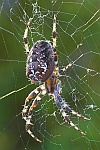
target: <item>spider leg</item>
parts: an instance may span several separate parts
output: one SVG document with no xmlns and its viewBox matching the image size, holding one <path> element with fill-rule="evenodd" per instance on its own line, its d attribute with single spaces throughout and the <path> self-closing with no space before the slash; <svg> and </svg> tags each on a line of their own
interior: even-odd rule
<svg viewBox="0 0 100 150">
<path fill-rule="evenodd" d="M 29 25 L 30 25 L 31 19 L 29 19 L 27 24 L 26 27 L 24 34 L 24 35 L 23 39 L 26 52 L 27 56 L 29 54 L 29 50 L 27 38 Z"/>
<path fill-rule="evenodd" d="M 59 101 L 61 98 L 59 94 L 58 95 L 56 99 L 54 98 L 56 105 L 60 111 L 65 120 L 69 125 L 70 123 L 70 127 L 71 126 L 82 134 L 85 135 L 87 135 L 80 129 L 72 122 L 63 108 L 60 102 Z"/>
<path fill-rule="evenodd" d="M 70 63 L 66 66 L 63 68 L 59 70 L 59 74 L 60 73 L 65 71 L 70 67 L 83 56 L 83 54 L 79 56 L 76 60 L 71 63 Z"/>
<path fill-rule="evenodd" d="M 66 110 L 79 117 L 83 118 L 87 120 L 89 120 L 89 119 L 85 117 L 80 114 L 79 114 L 71 109 L 62 98 L 59 94 L 61 82 L 59 81 L 55 87 L 55 90 L 53 95 L 55 103 L 56 103 L 56 105 L 60 111 L 66 122 L 75 129 L 79 131 L 81 134 L 86 135 L 83 131 L 78 128 L 69 118 L 66 112 L 64 111 Z"/>
<path fill-rule="evenodd" d="M 59 69 L 59 73 L 60 73 L 65 71 L 73 65 L 73 63 L 71 64 L 70 62 L 67 66 L 61 69 Z"/>
<path fill-rule="evenodd" d="M 58 59 L 56 51 L 56 15 L 54 14 L 53 27 L 52 36 L 53 40 L 53 44 L 54 56 L 55 63 L 57 66 L 58 62 Z"/>
<path fill-rule="evenodd" d="M 76 126 L 69 118 L 67 114 L 65 113 L 64 109 L 61 109 L 60 111 L 66 122 L 69 122 L 67 123 L 71 125 L 69 126 L 71 126 L 82 134 L 85 135 L 86 135 L 83 131 Z"/>
<path fill-rule="evenodd" d="M 38 94 L 34 100 L 30 108 L 29 109 L 28 113 L 28 117 L 25 118 L 26 124 L 26 130 L 29 134 L 30 135 L 37 141 L 39 142 L 43 142 L 37 138 L 32 132 L 30 129 L 30 126 L 34 124 L 31 123 L 32 113 L 33 109 L 35 108 L 41 99 L 46 93 L 46 91 L 44 88 L 41 92 L 41 93 Z"/>
<path fill-rule="evenodd" d="M 55 69 L 53 73 L 56 75 L 60 75 L 58 74 L 67 70 L 67 69 L 73 65 L 73 64 L 70 63 L 65 67 L 59 70 L 58 63 L 58 56 L 56 50 L 56 16 L 54 13 L 53 27 L 52 36 L 53 40 L 53 44 L 54 56 L 55 65 L 56 65 Z"/>
<path fill-rule="evenodd" d="M 28 96 L 25 101 L 24 107 L 22 111 L 22 117 L 25 121 L 26 120 L 28 108 L 29 108 L 29 104 L 30 100 L 40 92 L 45 89 L 45 85 L 43 85 L 45 84 L 41 85 L 31 92 Z"/>
<path fill-rule="evenodd" d="M 55 70 L 53 72 L 56 76 L 58 73 L 59 68 L 58 67 L 58 56 L 56 50 L 56 15 L 54 13 L 53 26 L 52 34 L 53 46 L 54 56 L 55 66 Z"/>
<path fill-rule="evenodd" d="M 90 120 L 90 119 L 86 117 L 81 114 L 80 114 L 77 112 L 76 112 L 69 107 L 66 103 L 61 97 L 60 95 L 59 97 L 59 101 L 64 109 L 65 109 L 74 115 L 75 115 L 80 118 L 82 118 L 86 120 Z"/>
</svg>

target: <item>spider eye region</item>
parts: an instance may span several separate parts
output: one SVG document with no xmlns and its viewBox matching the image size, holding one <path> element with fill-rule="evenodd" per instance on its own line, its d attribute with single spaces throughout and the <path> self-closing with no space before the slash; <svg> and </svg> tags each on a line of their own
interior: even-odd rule
<svg viewBox="0 0 100 150">
<path fill-rule="evenodd" d="M 45 82 L 52 74 L 55 68 L 54 55 L 53 49 L 51 43 L 50 45 L 49 41 L 39 40 L 41 41 L 38 41 L 34 44 L 29 53 L 27 58 L 26 67 L 26 76 L 30 79 L 32 83 L 37 82 Z"/>
</svg>

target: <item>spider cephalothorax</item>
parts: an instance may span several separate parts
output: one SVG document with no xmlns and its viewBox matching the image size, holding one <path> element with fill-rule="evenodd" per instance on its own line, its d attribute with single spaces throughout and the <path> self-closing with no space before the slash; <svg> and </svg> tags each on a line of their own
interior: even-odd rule
<svg viewBox="0 0 100 150">
<path fill-rule="evenodd" d="M 42 41 L 37 41 L 31 49 L 28 55 L 27 60 L 26 69 L 26 73 L 27 77 L 31 80 L 32 83 L 37 82 L 45 82 L 50 76 L 53 72 L 55 67 L 54 56 L 53 58 L 54 54 L 52 46 L 49 41 L 45 41 L 41 40 Z"/>
<path fill-rule="evenodd" d="M 58 57 L 56 51 L 56 17 L 54 14 L 53 29 L 52 35 L 53 41 L 53 46 L 51 45 L 49 41 L 45 41 L 43 40 L 37 41 L 31 49 L 30 51 L 29 49 L 27 39 L 28 30 L 30 23 L 31 19 L 30 18 L 26 26 L 26 28 L 24 34 L 24 43 L 26 51 L 27 56 L 26 71 L 26 75 L 31 81 L 31 83 L 38 83 L 36 82 L 42 83 L 43 81 L 43 84 L 38 87 L 31 92 L 28 96 L 25 101 L 24 107 L 22 111 L 22 117 L 26 122 L 26 130 L 36 141 L 41 142 L 32 132 L 31 129 L 31 125 L 34 125 L 31 123 L 32 115 L 32 111 L 37 105 L 45 94 L 51 95 L 53 99 L 61 114 L 67 123 L 74 128 L 80 132 L 81 134 L 86 135 L 83 131 L 78 128 L 70 119 L 67 114 L 67 112 L 71 112 L 70 113 L 77 116 L 78 117 L 83 118 L 87 120 L 89 120 L 89 119 L 82 115 L 77 113 L 68 106 L 66 101 L 60 96 L 61 92 L 61 81 L 59 80 L 60 74 L 60 73 L 65 71 L 74 64 L 69 63 L 66 67 L 59 69 L 58 64 Z M 32 99 L 32 103 L 30 107 L 30 102 Z M 34 97 L 34 101 L 33 99 Z"/>
</svg>

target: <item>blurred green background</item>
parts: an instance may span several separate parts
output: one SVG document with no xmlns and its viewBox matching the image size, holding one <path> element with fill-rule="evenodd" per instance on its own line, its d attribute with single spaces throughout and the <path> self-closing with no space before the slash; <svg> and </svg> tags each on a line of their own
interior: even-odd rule
<svg viewBox="0 0 100 150">
<path fill-rule="evenodd" d="M 100 123 L 100 114 L 99 110 L 100 106 L 100 66 L 100 20 L 98 19 L 100 16 L 100 12 L 98 11 L 100 7 L 100 0 L 79 0 L 75 1 L 75 0 L 70 1 L 66 0 L 36 0 L 38 1 L 32 0 L 19 1 L 15 0 L 1 0 L 0 3 L 0 98 L 0 150 L 46 150 L 85 150 L 100 150 L 100 131 L 99 127 Z M 89 121 L 85 121 L 76 117 L 70 116 L 74 123 L 82 129 L 82 130 L 87 132 L 87 136 L 83 137 L 80 133 L 71 128 L 64 121 L 58 111 L 52 100 L 46 95 L 41 102 L 33 112 L 34 134 L 42 140 L 42 144 L 38 143 L 28 135 L 25 131 L 25 123 L 21 117 L 21 113 L 24 103 L 25 98 L 27 97 L 28 93 L 39 85 L 27 85 L 31 83 L 26 79 L 25 72 L 26 58 L 23 41 L 23 36 L 26 24 L 28 19 L 33 17 L 28 36 L 28 39 L 30 47 L 34 44 L 33 43 L 40 39 L 46 39 L 52 41 L 52 28 L 53 16 L 55 13 L 57 16 L 57 50 L 59 58 L 59 64 L 60 68 L 64 66 L 73 61 L 75 61 L 75 65 L 66 72 L 65 72 L 61 78 L 62 84 L 62 97 L 65 98 L 68 103 L 75 110 L 92 119 Z"/>
</svg>

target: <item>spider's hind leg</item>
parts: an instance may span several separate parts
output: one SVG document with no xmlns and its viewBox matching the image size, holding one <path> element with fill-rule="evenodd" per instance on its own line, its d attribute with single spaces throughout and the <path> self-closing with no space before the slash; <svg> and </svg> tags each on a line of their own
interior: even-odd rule
<svg viewBox="0 0 100 150">
<path fill-rule="evenodd" d="M 56 29 L 56 15 L 54 13 L 53 26 L 52 34 L 53 46 L 54 56 L 55 68 L 53 72 L 54 74 L 58 76 L 59 74 L 58 60 L 58 56 L 56 50 L 57 38 L 56 34 L 57 36 Z"/>
<path fill-rule="evenodd" d="M 59 73 L 65 72 L 65 71 L 73 65 L 73 63 L 69 63 L 68 65 L 60 69 L 59 68 Z"/>
<path fill-rule="evenodd" d="M 23 39 L 26 52 L 27 56 L 29 53 L 29 48 L 27 39 L 28 31 L 30 24 L 30 23 L 32 19 L 31 17 L 28 21 L 27 26 L 26 24 L 26 29 L 25 30 Z"/>
</svg>

